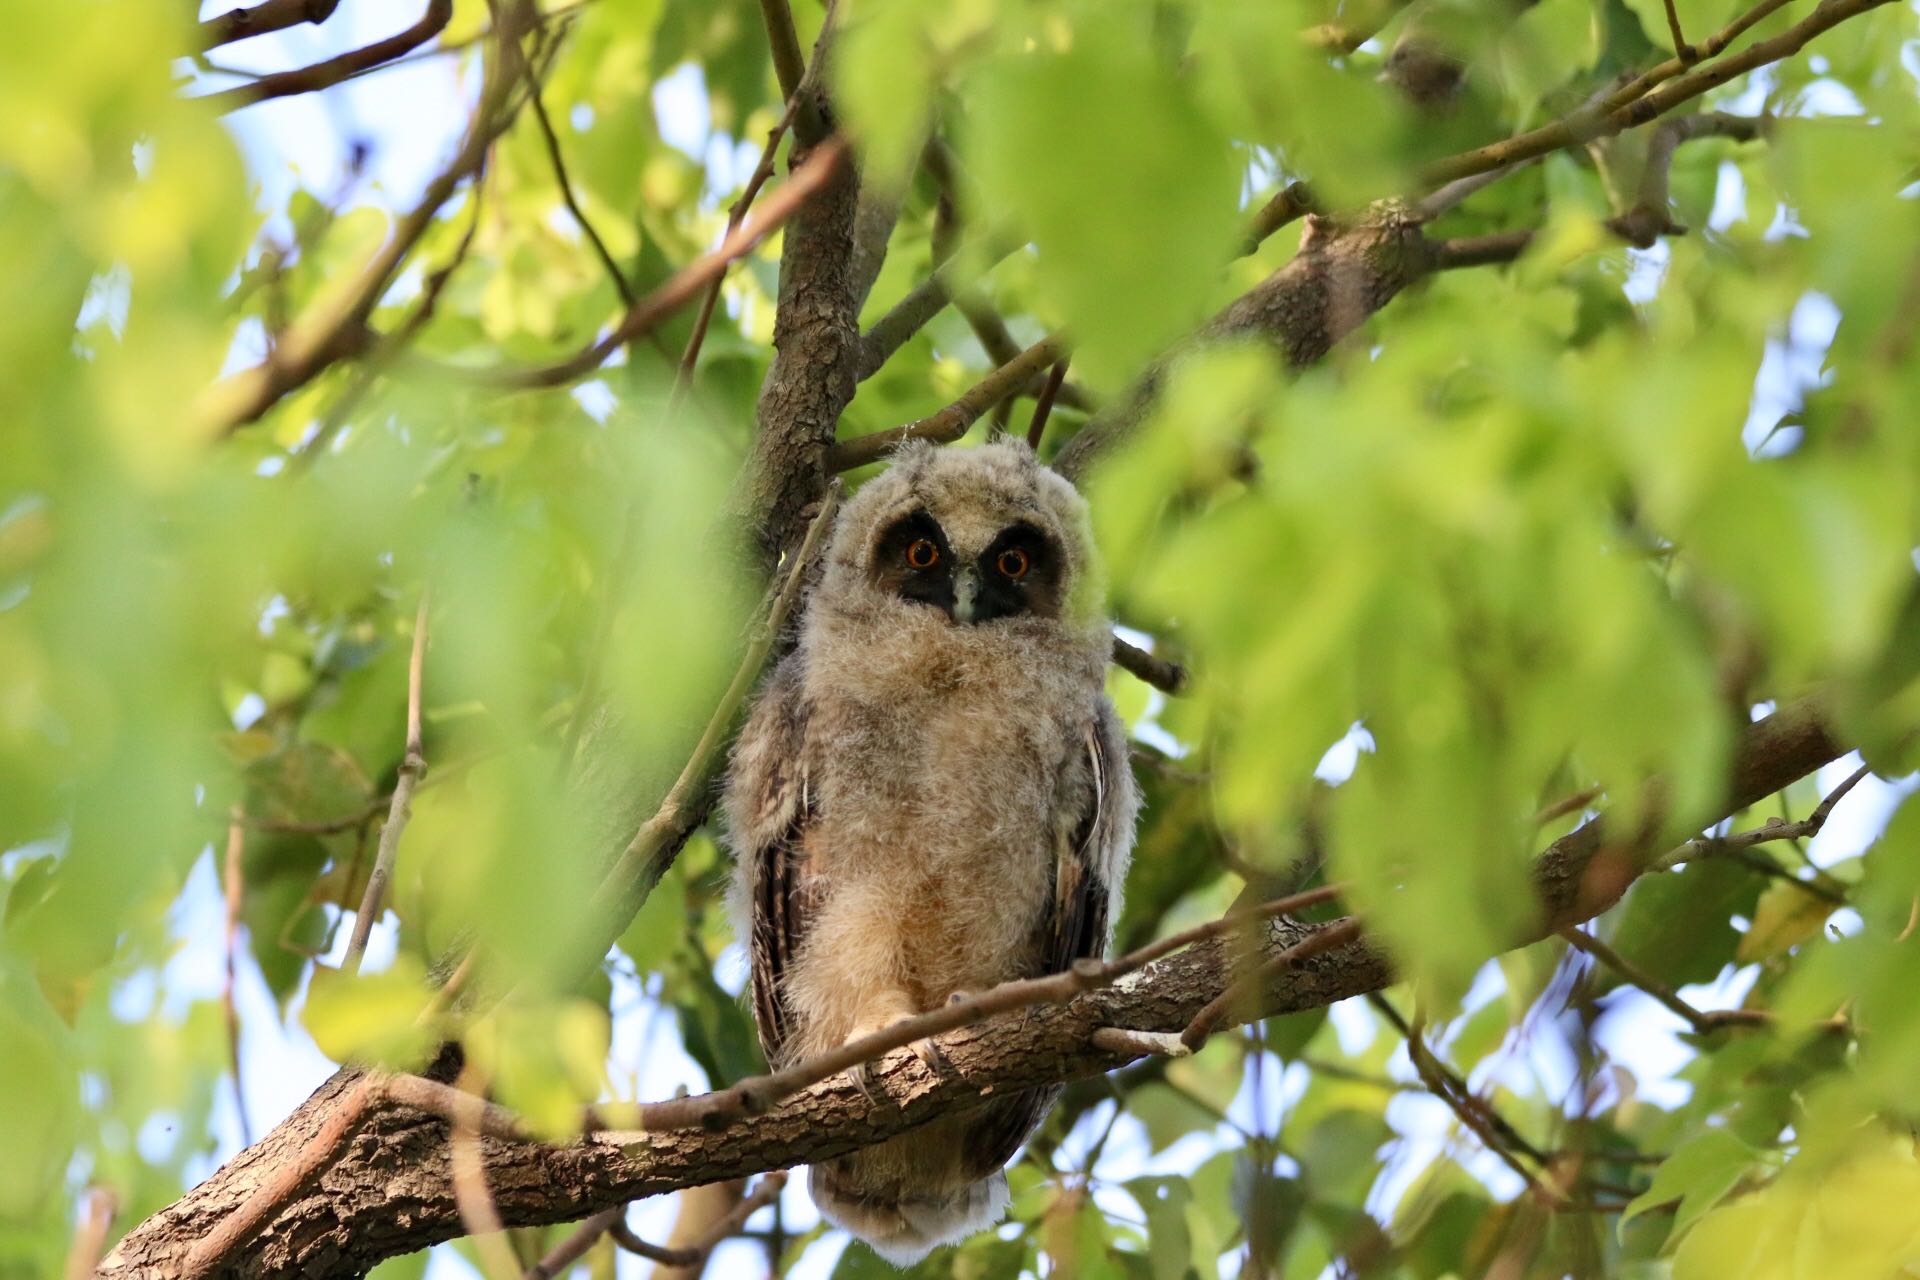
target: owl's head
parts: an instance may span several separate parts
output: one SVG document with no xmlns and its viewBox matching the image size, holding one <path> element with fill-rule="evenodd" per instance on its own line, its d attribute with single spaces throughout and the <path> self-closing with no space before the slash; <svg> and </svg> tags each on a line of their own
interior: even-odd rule
<svg viewBox="0 0 1920 1280">
<path fill-rule="evenodd" d="M 901 447 L 884 473 L 864 485 L 842 510 L 830 544 L 827 586 L 831 595 L 881 598 L 930 611 L 956 626 L 986 626 L 1021 618 L 1054 620 L 1076 628 L 1100 626 L 1104 592 L 1093 550 L 1085 502 L 1068 480 L 1041 464 L 1023 442 L 1006 440 L 971 449 L 938 448 L 920 441 Z"/>
</svg>

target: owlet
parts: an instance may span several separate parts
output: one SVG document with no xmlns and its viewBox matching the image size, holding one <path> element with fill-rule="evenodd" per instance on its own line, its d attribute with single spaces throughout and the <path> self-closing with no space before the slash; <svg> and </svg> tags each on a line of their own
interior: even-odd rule
<svg viewBox="0 0 1920 1280">
<path fill-rule="evenodd" d="M 1004 981 L 1056 972 L 1107 949 L 1131 851 L 1137 799 L 1122 728 L 1102 689 L 1112 641 L 1084 503 L 1073 487 L 1016 442 L 963 450 L 909 444 L 840 511 L 795 649 L 767 679 L 734 752 L 724 804 L 737 864 L 732 905 L 750 954 L 754 1006 L 762 1048 L 776 1069 Z M 808 1186 L 821 1213 L 900 1265 L 999 1221 L 1008 1199 L 1004 1166 L 1052 1105 L 1058 1089 L 1038 1089 L 1002 1098 L 812 1168 Z"/>
</svg>

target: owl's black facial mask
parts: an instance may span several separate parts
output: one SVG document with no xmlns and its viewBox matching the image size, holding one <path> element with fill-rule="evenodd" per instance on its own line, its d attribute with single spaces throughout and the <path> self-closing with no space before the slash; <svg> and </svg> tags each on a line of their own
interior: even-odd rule
<svg viewBox="0 0 1920 1280">
<path fill-rule="evenodd" d="M 976 624 L 1025 615 L 1056 617 L 1060 606 L 1060 557 L 1054 543 L 1041 529 L 1022 521 L 1005 528 L 972 563 L 958 566 L 944 531 L 928 512 L 919 510 L 901 518 L 886 529 L 876 545 L 870 571 L 876 587 L 902 598 L 938 608 L 956 623 Z"/>
</svg>

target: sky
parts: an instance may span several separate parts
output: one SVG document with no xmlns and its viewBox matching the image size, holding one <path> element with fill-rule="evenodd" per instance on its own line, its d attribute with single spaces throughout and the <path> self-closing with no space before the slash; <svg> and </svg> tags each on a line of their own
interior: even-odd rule
<svg viewBox="0 0 1920 1280">
<path fill-rule="evenodd" d="M 331 201 L 407 207 L 455 148 L 476 86 L 457 57 L 424 56 L 320 93 L 261 103 L 227 117 L 256 181 L 261 210 L 281 210 L 296 183 Z M 237 989 L 246 1109 L 258 1135 L 299 1105 L 335 1069 L 299 1025 L 300 995 L 284 1020 L 257 971 L 243 964 Z M 173 919 L 182 946 L 158 983 L 136 981 L 115 994 L 122 1016 L 181 1015 L 191 1001 L 218 997 L 224 980 L 223 901 L 212 849 L 197 863 Z M 1763 355 L 1743 440 L 1755 454 L 1792 448 L 1794 428 L 1774 428 L 1818 380 L 1840 316 L 1829 300 L 1809 293 Z M 1399 1136 L 1367 1206 L 1385 1217 L 1421 1168 L 1447 1148 L 1501 1196 L 1517 1193 L 1519 1180 L 1490 1154 L 1462 1148 L 1449 1111 L 1437 1099 L 1410 1092 L 1394 1100 L 1387 1117 Z M 1645 1098 L 1668 1107 L 1685 1100 L 1688 1087 L 1674 1075 L 1689 1058 L 1679 1019 L 1645 995 L 1627 989 L 1612 997 L 1595 1033 L 1609 1054 L 1632 1068 Z M 635 1079 L 641 1099 L 705 1089 L 709 1083 L 682 1050 L 672 1025 L 631 979 L 614 976 L 613 1077 Z M 302 65 L 366 44 L 414 20 L 413 6 L 345 1 L 329 21 L 230 45 L 215 54 L 222 65 L 261 71 Z M 713 130 L 698 67 L 688 65 L 659 81 L 653 101 L 665 141 L 708 166 L 710 202 L 732 189 L 755 161 L 759 147 Z M 1149 1173 L 1185 1173 L 1239 1138 L 1230 1128 L 1189 1136 L 1155 1157 L 1138 1122 L 1122 1116 L 1103 1150 L 1099 1173 L 1113 1182 Z M 1919 778 L 1891 785 L 1869 777 L 1839 806 L 1809 853 L 1823 867 L 1861 852 Z M 1493 1078 L 1523 1092 L 1565 1096 L 1574 1066 L 1556 1035 L 1514 1036 L 1473 1075 L 1476 1088 Z M 1306 1068 L 1293 1064 L 1247 1080 L 1228 1116 L 1244 1128 L 1273 1131 L 1305 1086 Z M 1681 993 L 1702 1009 L 1735 1007 L 1757 975 L 1751 966 Z M 222 1089 L 214 1118 L 219 1150 L 195 1176 L 209 1173 L 243 1145 L 232 1092 Z M 707 1274 L 725 1280 L 765 1273 L 759 1246 L 737 1241 L 718 1251 Z M 1634 253 L 1625 291 L 1638 302 L 1653 297 L 1665 269 L 1665 249 Z M 1378 1031 L 1365 1003 L 1347 1002 L 1331 1012 L 1344 1048 L 1359 1049 Z M 1729 164 L 1722 171 L 1709 229 L 1721 230 L 1746 212 L 1739 176 Z M 665 1240 L 675 1211 L 670 1197 L 635 1205 L 628 1219 L 643 1238 Z M 1358 725 L 1323 760 L 1320 774 L 1332 783 L 1345 778 L 1370 742 Z M 802 1280 L 825 1280 L 845 1243 L 836 1233 L 815 1246 L 790 1274 Z M 793 1178 L 782 1201 L 785 1226 L 803 1232 L 816 1221 L 801 1178 Z M 439 1250 L 428 1270 L 429 1280 L 455 1280 L 475 1274 L 447 1250 Z M 375 931 L 366 964 L 378 969 L 393 954 L 395 931 L 390 917 Z M 1499 969 L 1490 962 L 1468 998 L 1471 1007 L 1501 996 Z M 721 981 L 736 990 L 745 972 L 737 947 L 722 960 Z M 1844 760 L 1821 771 L 1823 793 L 1858 764 Z M 1397 1080 L 1417 1079 L 1402 1046 L 1388 1068 Z M 645 1275 L 647 1264 L 622 1256 L 621 1277 Z M 1130 1200 L 1107 1197 L 1116 1214 L 1138 1219 Z M 605 387 L 581 398 L 605 413 Z M 1087 1139 L 1075 1135 L 1064 1156 L 1079 1159 Z M 212 90 L 232 81 L 198 75 L 195 84 Z M 1848 103 L 1834 99 L 1822 108 L 1848 115 Z M 205 5 L 203 17 L 228 8 L 223 0 Z M 172 1140 L 158 1132 L 143 1137 L 155 1145 Z M 346 929 L 340 929 L 333 963 L 344 948 Z M 1795 234 L 1785 219 L 1770 234 Z M 1849 928 L 1844 911 L 1832 924 Z"/>
</svg>

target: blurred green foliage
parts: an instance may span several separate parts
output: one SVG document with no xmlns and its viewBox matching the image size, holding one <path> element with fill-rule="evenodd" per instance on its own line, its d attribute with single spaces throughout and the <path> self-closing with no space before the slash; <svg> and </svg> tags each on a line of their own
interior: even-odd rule
<svg viewBox="0 0 1920 1280">
<path fill-rule="evenodd" d="M 1712 812 L 1733 732 L 1755 705 L 1821 692 L 1882 776 L 1920 767 L 1920 438 L 1916 11 L 1898 2 L 1849 20 L 1802 54 L 1713 92 L 1708 106 L 1795 116 L 1768 143 L 1688 142 L 1672 163 L 1674 238 L 1632 255 L 1601 229 L 1644 163 L 1645 134 L 1545 157 L 1440 218 L 1435 237 L 1541 227 L 1517 264 L 1443 273 L 1399 299 L 1325 363 L 1296 377 L 1265 347 L 1209 349 L 1170 367 L 1141 436 L 1090 483 L 1119 618 L 1192 663 L 1194 693 L 1171 701 L 1116 672 L 1148 802 L 1121 945 L 1218 914 L 1245 884 L 1326 864 L 1403 966 L 1437 1052 L 1540 1148 L 1571 1152 L 1612 1212 L 1553 1212 L 1465 1144 L 1421 1145 L 1400 1032 L 1370 1010 L 1358 1039 L 1318 1012 L 1272 1023 L 1119 1088 L 1137 1148 L 1181 1148 L 1182 1177 L 1090 1162 L 1115 1108 L 1069 1105 L 1014 1174 L 1016 1229 L 934 1254 L 916 1276 L 1210 1277 L 1235 1252 L 1246 1275 L 1888 1276 L 1920 1259 L 1912 1120 L 1920 812 L 1910 800 L 1861 858 L 1819 872 L 1773 844 L 1641 881 L 1596 931 L 1668 987 L 1743 971 L 1771 1030 L 1688 1036 L 1684 1102 L 1651 1102 L 1593 1032 L 1622 988 L 1547 942 L 1485 967 L 1526 918 L 1529 858 L 1578 817 L 1535 814 L 1589 788 L 1630 826 L 1656 774 L 1670 813 Z M 232 1068 L 219 993 L 179 975 L 194 895 L 230 876 L 241 963 L 330 1057 L 415 1067 L 456 1030 L 501 1101 L 558 1134 L 596 1097 L 630 1096 L 646 1064 L 610 1056 L 612 971 L 636 982 L 713 1084 L 760 1066 L 727 966 L 722 853 L 701 835 L 604 959 L 579 923 L 599 874 L 677 773 L 743 651 L 753 596 L 731 503 L 770 349 L 779 237 L 733 271 L 686 402 L 669 394 L 691 311 L 634 343 L 584 388 L 503 393 L 477 374 L 567 356 L 618 316 L 620 295 L 563 200 L 542 134 L 522 117 L 428 229 L 370 321 L 393 333 L 449 268 L 429 321 L 393 360 L 345 359 L 230 434 L 210 429 L 199 394 L 335 295 L 393 230 L 396 201 L 378 189 L 298 187 L 272 201 L 198 90 L 183 6 L 90 0 L 10 9 L 0 66 L 0 996 L 0 1277 L 54 1274 L 90 1184 L 113 1189 L 123 1231 L 225 1157 L 210 1117 Z M 1410 191 L 1421 164 L 1564 114 L 1613 77 L 1670 53 L 1667 6 L 1636 0 L 1434 0 L 1404 8 L 1295 0 L 845 0 L 829 85 L 873 187 L 898 196 L 901 217 L 864 316 L 871 323 L 960 242 L 1019 244 L 977 287 L 1023 344 L 1064 326 L 1087 395 L 1117 397 L 1149 360 L 1293 254 L 1296 228 L 1232 262 L 1249 209 L 1300 177 L 1333 209 Z M 758 144 L 782 113 L 758 7 L 743 0 L 589 0 L 547 6 L 534 59 L 576 200 L 637 293 L 711 246 L 747 166 L 712 155 Z M 423 783 L 390 892 L 399 954 L 354 977 L 337 968 L 402 761 L 415 611 L 429 588 Z M 898 426 L 942 407 L 992 366 L 979 333 L 948 309 L 859 388 L 841 436 Z M 691 66 L 721 147 L 697 160 L 664 141 L 654 88 Z M 1432 41 L 1464 70 L 1443 110 L 1410 104 L 1383 73 L 1400 42 Z M 487 54 L 488 7 L 463 0 L 430 57 L 453 94 Z M 1514 1065 L 1536 1036 L 1563 1040 L 1584 1092 L 1569 1100 Z M 469 1021 L 434 998 L 450 965 L 477 944 L 488 998 Z M 1313 780 L 1324 753 L 1358 724 L 1368 741 L 1338 786 Z M 1678 0 L 1692 42 L 1734 17 L 1731 4 Z M 919 163 L 929 129 L 951 141 L 957 191 Z M 855 1245 L 835 1276 L 893 1274 Z M 610 749 L 583 699 L 604 700 L 621 731 Z M 1085 423 L 1063 402 L 1043 453 Z M 1780 800 L 1798 818 L 1819 798 L 1803 785 Z M 1370 41 L 1301 38 L 1345 22 Z M 824 15 L 800 0 L 803 48 Z M 1804 16 L 1786 6 L 1748 39 Z"/>
</svg>

